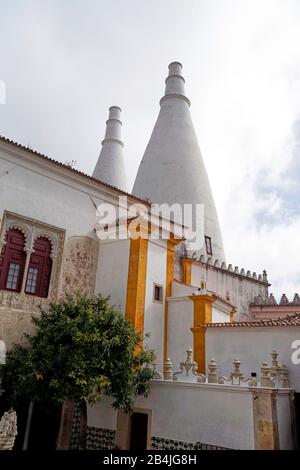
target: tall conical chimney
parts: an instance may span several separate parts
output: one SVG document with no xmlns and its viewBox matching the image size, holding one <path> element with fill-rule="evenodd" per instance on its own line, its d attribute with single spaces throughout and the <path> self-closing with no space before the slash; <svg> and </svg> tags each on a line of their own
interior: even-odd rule
<svg viewBox="0 0 300 470">
<path fill-rule="evenodd" d="M 169 65 L 169 74 L 166 80 L 165 96 L 160 100 L 160 112 L 138 171 L 133 190 L 134 195 L 158 204 L 166 203 L 170 205 L 178 202 L 183 208 L 183 204 L 204 204 L 204 234 L 207 238 L 201 249 L 197 253 L 212 256 L 223 262 L 225 258 L 222 238 L 215 206 L 208 178 L 189 110 L 190 102 L 185 93 L 185 81 L 182 75 L 182 65 L 178 62 L 174 62 Z M 192 223 L 195 227 L 195 219 Z"/>
<path fill-rule="evenodd" d="M 120 119 L 121 113 L 121 109 L 116 106 L 109 107 L 109 118 L 106 123 L 106 128 L 105 137 L 102 143 L 102 149 L 93 173 L 93 177 L 118 188 L 125 191 L 128 191 L 127 181 L 123 151 L 124 145 L 121 138 L 122 123 Z"/>
</svg>

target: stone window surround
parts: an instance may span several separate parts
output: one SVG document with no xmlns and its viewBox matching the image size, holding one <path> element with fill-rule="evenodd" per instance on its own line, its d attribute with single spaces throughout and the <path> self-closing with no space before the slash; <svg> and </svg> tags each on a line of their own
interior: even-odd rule
<svg viewBox="0 0 300 470">
<path fill-rule="evenodd" d="M 205 234 L 205 246 L 207 255 L 211 256 L 213 255 L 212 246 L 212 241 L 210 236 L 206 236 Z"/>
<path fill-rule="evenodd" d="M 26 283 L 29 264 L 31 254 L 34 253 L 34 244 L 38 237 L 42 237 L 47 238 L 51 244 L 51 252 L 50 256 L 52 260 L 52 267 L 48 295 L 47 299 L 57 297 L 60 270 L 61 266 L 62 254 L 65 236 L 65 230 L 60 228 L 55 227 L 39 221 L 4 210 L 0 233 L 0 254 L 3 246 L 6 244 L 5 237 L 7 231 L 14 228 L 20 230 L 23 234 L 25 238 L 25 245 L 24 250 L 26 253 L 26 260 L 23 277 L 21 291 L 19 294 L 24 294 L 27 296 L 31 296 L 31 294 L 25 292 Z"/>
<path fill-rule="evenodd" d="M 161 284 L 155 283 L 154 281 L 153 286 L 153 299 L 152 297 L 153 302 L 162 304 L 164 301 L 164 286 Z M 160 298 L 159 300 L 155 298 L 155 289 L 158 288 L 160 292 Z"/>
</svg>

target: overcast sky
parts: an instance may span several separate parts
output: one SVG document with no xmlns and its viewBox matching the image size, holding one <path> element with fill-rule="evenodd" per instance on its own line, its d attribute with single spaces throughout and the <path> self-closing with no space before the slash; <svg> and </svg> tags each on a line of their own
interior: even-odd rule
<svg viewBox="0 0 300 470">
<path fill-rule="evenodd" d="M 219 215 L 228 263 L 259 272 L 266 268 L 273 285 L 271 289 L 278 297 L 284 292 L 291 296 L 296 291 L 300 291 L 300 58 L 300 0 L 6 0 L 0 0 L 0 80 L 6 81 L 7 103 L 0 106 L 0 134 L 64 162 L 76 159 L 76 168 L 91 173 L 98 157 L 104 134 L 109 105 L 118 105 L 123 109 L 123 134 L 127 167 L 132 185 L 141 159 L 159 111 L 159 100 L 163 93 L 168 64 L 175 60 L 181 61 L 186 82 L 186 92 L 192 103 L 191 112 L 208 172 Z"/>
</svg>

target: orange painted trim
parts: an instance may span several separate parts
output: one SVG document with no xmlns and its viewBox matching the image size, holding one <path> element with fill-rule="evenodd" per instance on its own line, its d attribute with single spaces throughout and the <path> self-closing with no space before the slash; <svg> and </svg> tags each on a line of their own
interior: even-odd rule
<svg viewBox="0 0 300 470">
<path fill-rule="evenodd" d="M 184 259 L 182 260 L 183 276 L 183 283 L 187 285 L 192 285 L 192 267 L 193 261 L 190 259 Z"/>
<path fill-rule="evenodd" d="M 206 349 L 205 345 L 206 339 L 206 328 L 204 327 L 193 327 L 195 328 L 191 328 L 191 330 L 193 334 L 193 342 L 194 360 L 198 365 L 198 372 L 204 374 L 205 374 L 206 366 Z"/>
<path fill-rule="evenodd" d="M 194 326 L 190 329 L 193 333 L 193 341 L 194 361 L 197 362 L 199 372 L 205 374 L 206 345 L 205 338 L 206 331 L 205 327 L 198 326 L 201 325 L 212 322 L 212 306 L 217 297 L 208 295 L 195 295 L 190 297 L 194 304 Z"/>
<path fill-rule="evenodd" d="M 215 296 L 203 295 L 195 295 L 190 297 L 194 304 L 194 328 L 202 324 L 211 323 L 212 321 L 212 304 L 215 302 L 216 298 Z"/>
<path fill-rule="evenodd" d="M 148 245 L 148 239 L 138 238 L 140 239 L 131 239 L 130 242 L 129 265 L 128 270 L 127 293 L 126 299 L 125 318 L 131 322 L 137 332 L 143 334 L 144 330 L 144 317 L 145 303 L 146 285 L 147 267 Z"/>
<path fill-rule="evenodd" d="M 234 321 L 234 317 L 237 311 L 237 309 L 235 308 L 233 308 L 230 313 L 230 323 L 233 323 Z"/>
</svg>

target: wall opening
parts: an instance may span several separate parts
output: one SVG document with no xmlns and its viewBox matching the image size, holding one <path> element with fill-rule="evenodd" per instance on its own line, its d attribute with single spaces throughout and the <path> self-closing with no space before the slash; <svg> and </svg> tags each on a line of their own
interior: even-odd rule
<svg viewBox="0 0 300 470">
<path fill-rule="evenodd" d="M 131 418 L 130 446 L 130 450 L 147 450 L 148 434 L 148 423 L 149 415 L 146 413 L 134 412 Z"/>
</svg>

